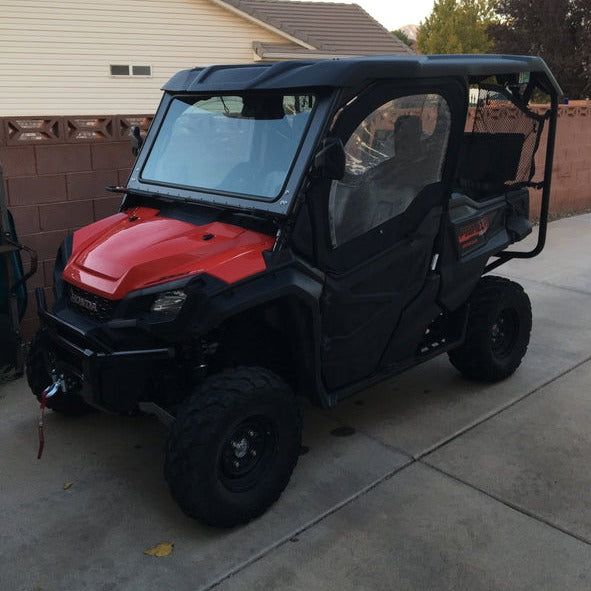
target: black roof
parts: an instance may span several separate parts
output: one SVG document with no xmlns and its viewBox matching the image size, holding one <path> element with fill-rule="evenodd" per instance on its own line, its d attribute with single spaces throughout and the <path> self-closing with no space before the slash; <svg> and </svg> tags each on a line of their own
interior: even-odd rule
<svg viewBox="0 0 591 591">
<path fill-rule="evenodd" d="M 538 72 L 544 75 L 557 93 L 562 94 L 559 84 L 542 58 L 529 56 L 493 55 L 399 55 L 360 57 L 326 60 L 309 60 L 241 65 L 219 65 L 180 71 L 167 82 L 163 90 L 175 92 L 207 92 L 332 87 L 355 87 L 367 80 L 399 78 L 446 76 L 482 76 L 528 72 Z"/>
</svg>

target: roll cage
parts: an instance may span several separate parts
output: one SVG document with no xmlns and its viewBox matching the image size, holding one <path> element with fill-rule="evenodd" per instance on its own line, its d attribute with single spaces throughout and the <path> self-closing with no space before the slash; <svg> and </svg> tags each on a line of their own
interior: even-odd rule
<svg viewBox="0 0 591 591">
<path fill-rule="evenodd" d="M 546 238 L 558 105 L 562 90 L 541 57 L 486 55 L 482 56 L 383 56 L 331 60 L 198 68 L 178 72 L 163 88 L 165 93 L 134 167 L 126 188 L 119 188 L 121 192 L 155 195 L 169 199 L 200 203 L 273 217 L 282 229 L 281 243 L 285 244 L 293 226 L 293 219 L 303 201 L 313 173 L 313 159 L 322 141 L 331 134 L 337 122 L 347 116 L 357 98 L 373 86 L 379 87 L 385 83 L 404 86 L 415 82 L 457 80 L 465 89 L 465 100 L 468 107 L 474 85 L 481 91 L 496 92 L 528 120 L 540 123 L 531 155 L 532 165 L 544 127 L 548 129 L 543 176 L 535 181 L 529 173 L 512 186 L 530 187 L 541 190 L 538 240 L 535 247 L 527 252 L 509 250 L 498 253 L 487 267 L 488 272 L 510 259 L 534 257 L 542 251 Z M 290 92 L 315 95 L 315 105 L 306 130 L 281 192 L 275 199 L 264 199 L 236 194 L 201 190 L 150 181 L 142 178 L 142 173 L 171 104 L 179 96 L 207 97 L 233 94 L 265 97 L 273 94 Z M 535 113 L 529 105 L 541 93 L 549 97 L 550 108 L 542 115 Z M 449 144 L 449 153 L 462 149 L 457 145 Z M 447 188 L 450 195 L 454 188 L 455 177 Z M 483 110 L 476 105 L 477 115 Z M 485 143 L 480 150 L 488 149 Z"/>
</svg>

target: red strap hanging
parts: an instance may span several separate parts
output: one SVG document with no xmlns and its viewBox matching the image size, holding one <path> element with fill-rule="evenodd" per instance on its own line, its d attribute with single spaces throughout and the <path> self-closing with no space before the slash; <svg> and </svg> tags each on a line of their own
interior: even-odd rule
<svg viewBox="0 0 591 591">
<path fill-rule="evenodd" d="M 37 459 L 41 459 L 44 448 L 45 443 L 44 428 L 44 412 L 46 407 L 47 399 L 47 389 L 44 389 L 40 397 L 40 416 L 38 426 L 38 433 L 39 443 L 38 450 Z"/>
<path fill-rule="evenodd" d="M 39 443 L 37 459 L 41 458 L 44 448 L 45 443 L 44 428 L 44 413 L 47 406 L 47 399 L 57 394 L 60 390 L 60 381 L 55 381 L 54 383 L 43 390 L 40 396 L 39 403 L 40 401 L 40 416 L 38 426 L 38 433 Z"/>
</svg>

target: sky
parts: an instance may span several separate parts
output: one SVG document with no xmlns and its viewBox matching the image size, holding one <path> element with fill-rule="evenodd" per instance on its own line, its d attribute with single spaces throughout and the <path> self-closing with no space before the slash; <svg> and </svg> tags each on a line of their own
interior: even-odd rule
<svg viewBox="0 0 591 591">
<path fill-rule="evenodd" d="M 359 4 L 377 20 L 390 30 L 394 30 L 404 25 L 411 24 L 419 24 L 424 18 L 430 14 L 434 0 L 355 0 L 355 3 Z M 348 0 L 340 0 L 349 3 L 354 3 Z M 323 1 L 321 0 L 312 0 L 315 1 Z"/>
</svg>

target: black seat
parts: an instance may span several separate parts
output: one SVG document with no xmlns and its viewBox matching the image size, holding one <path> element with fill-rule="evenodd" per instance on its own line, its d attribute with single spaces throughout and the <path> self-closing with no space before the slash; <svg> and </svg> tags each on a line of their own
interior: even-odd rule
<svg viewBox="0 0 591 591">
<path fill-rule="evenodd" d="M 397 118 L 394 129 L 395 160 L 399 162 L 404 160 L 411 161 L 421 156 L 422 150 L 422 136 L 423 136 L 421 119 L 417 116 L 411 115 L 404 115 Z"/>
<path fill-rule="evenodd" d="M 519 171 L 525 139 L 525 135 L 520 133 L 476 133 L 465 133 L 460 152 L 456 177 L 456 185 L 470 197 L 479 202 L 488 200 L 504 193 L 510 185 L 516 181 L 520 175 Z"/>
</svg>

